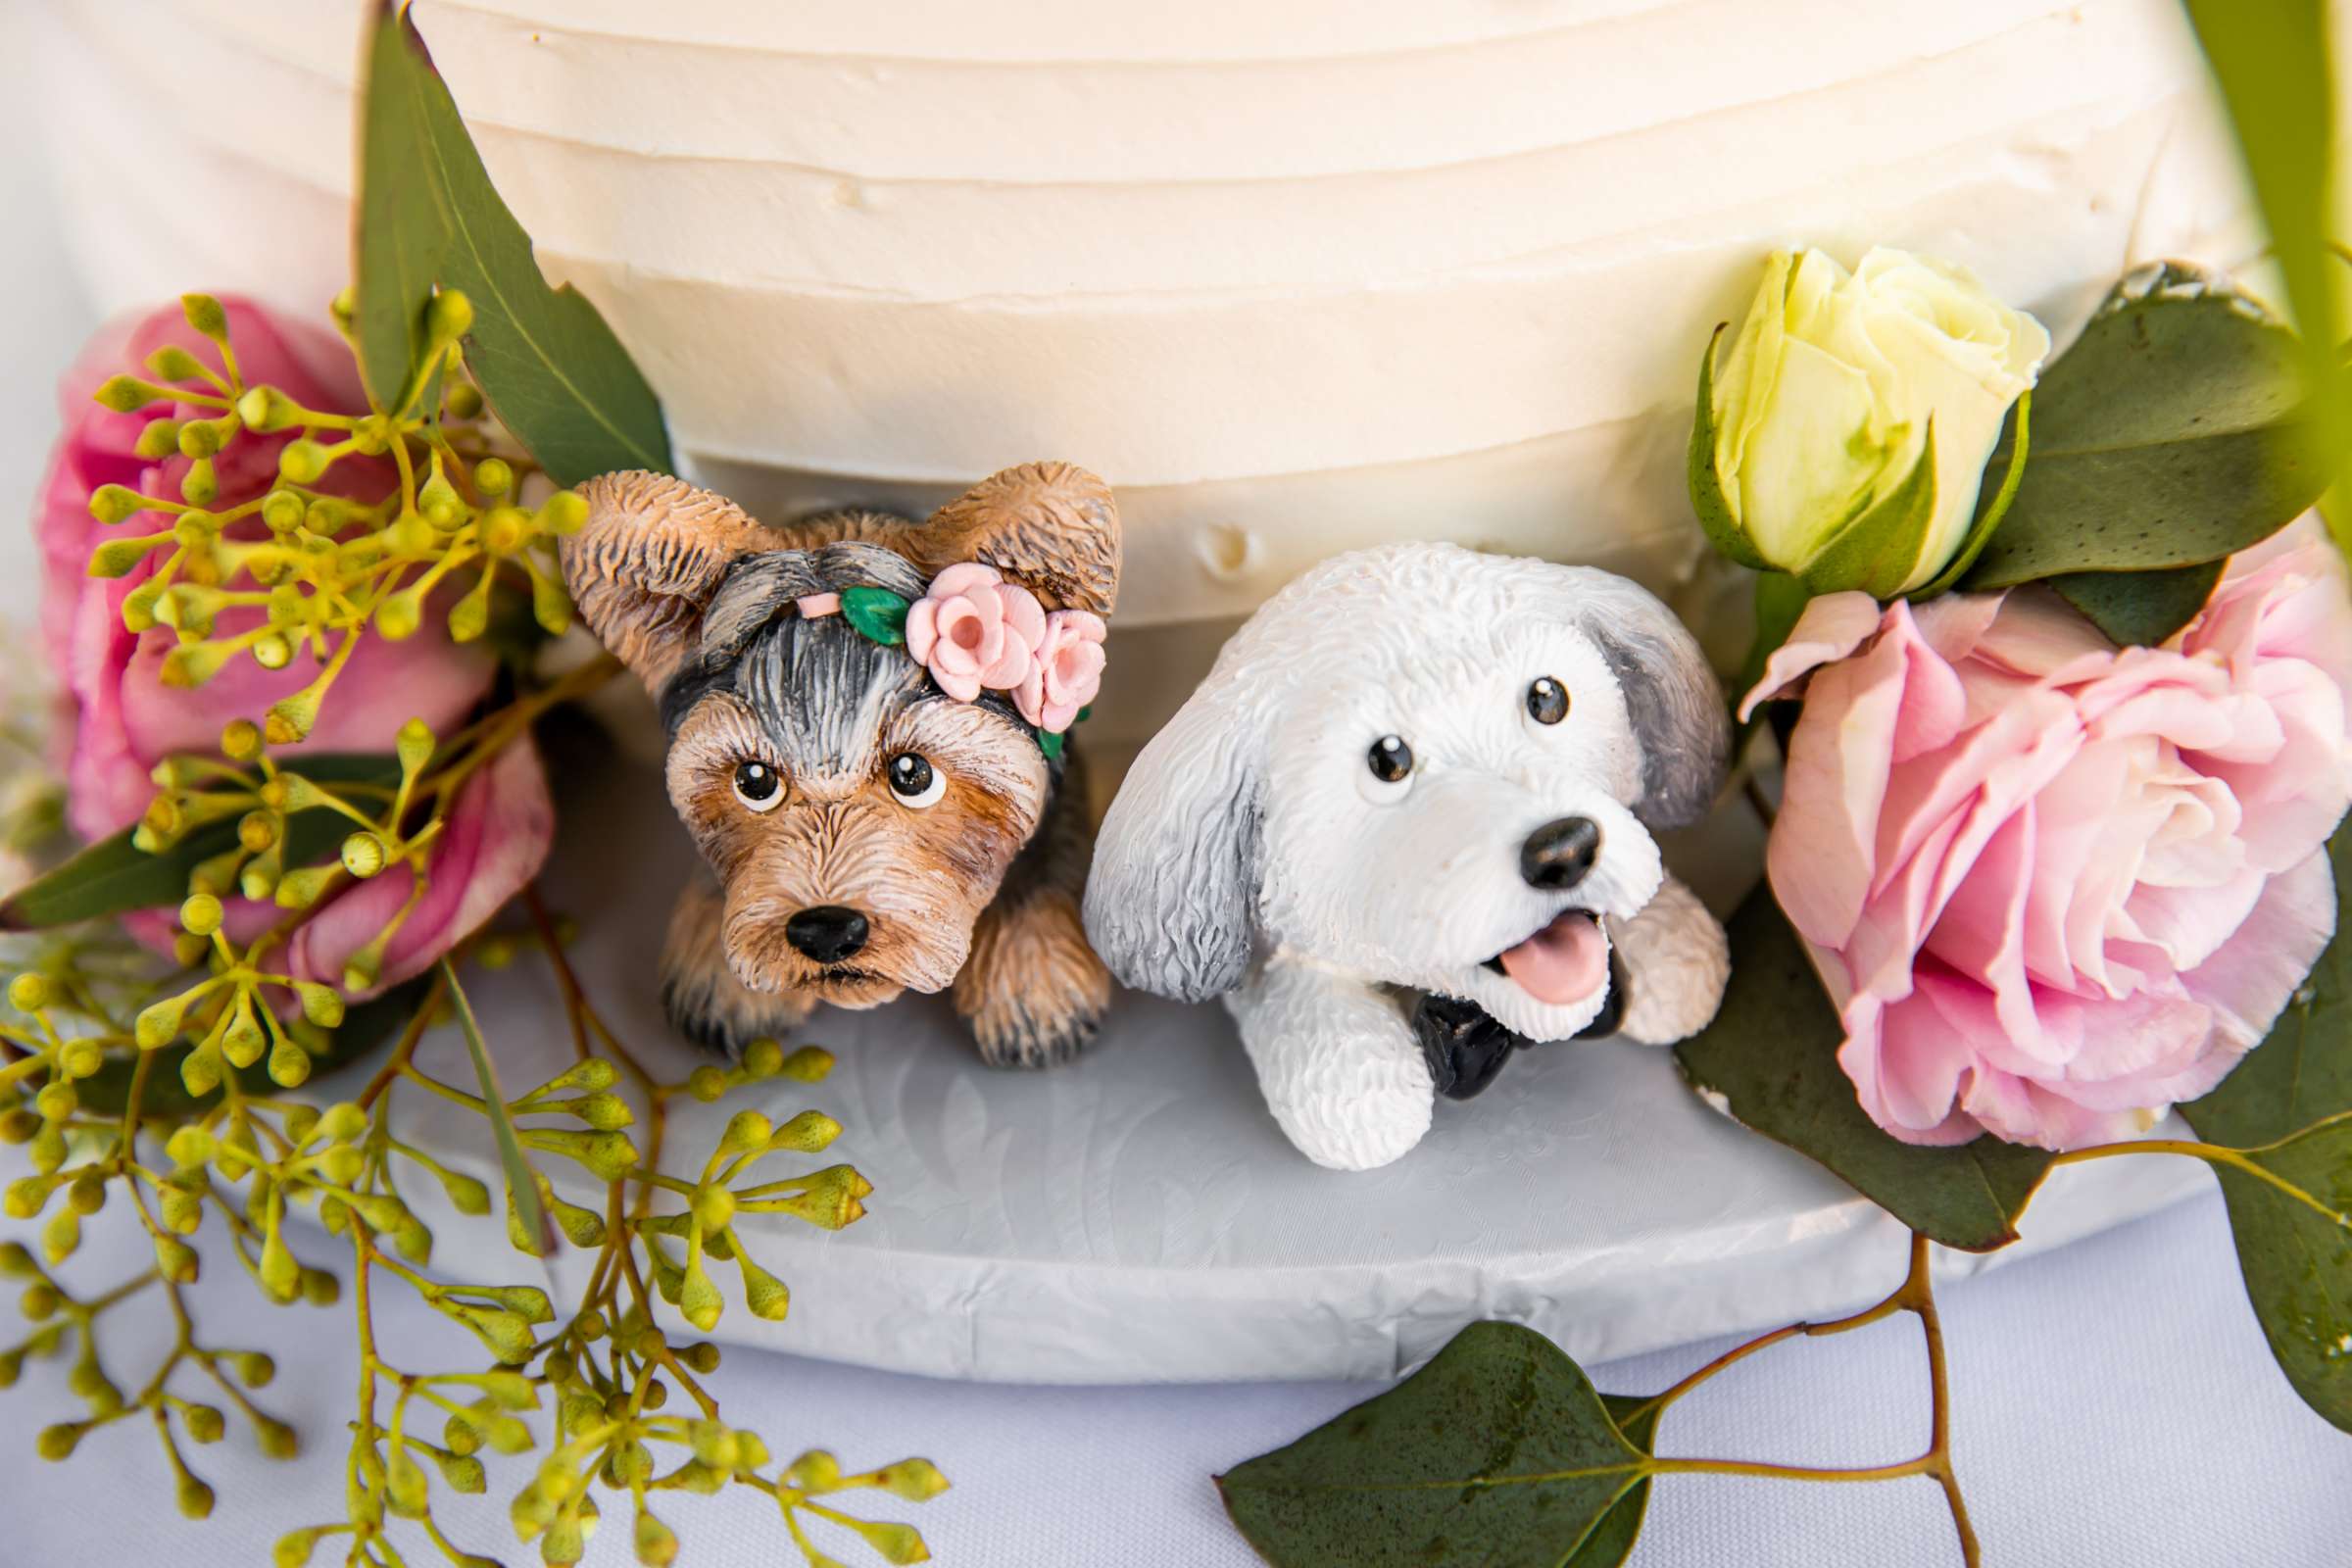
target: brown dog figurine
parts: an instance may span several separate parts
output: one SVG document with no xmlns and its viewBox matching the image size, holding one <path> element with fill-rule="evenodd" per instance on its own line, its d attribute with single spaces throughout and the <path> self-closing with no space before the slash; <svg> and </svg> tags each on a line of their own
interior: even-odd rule
<svg viewBox="0 0 2352 1568">
<path fill-rule="evenodd" d="M 1120 571 L 1120 523 L 1109 488 L 1068 464 L 1034 464 L 994 474 L 921 523 L 878 513 L 845 511 L 771 529 L 723 498 L 663 475 L 624 471 L 587 483 L 588 521 L 563 545 L 564 573 L 587 626 L 654 693 L 669 735 L 668 795 L 716 879 L 695 878 L 675 908 L 662 957 L 665 1006 L 690 1038 L 728 1051 L 799 1024 L 818 1001 L 855 1008 L 948 988 L 991 1064 L 1049 1065 L 1089 1043 L 1108 999 L 1109 977 L 1085 938 L 1079 909 L 1092 844 L 1079 760 L 1063 734 L 1092 693 Z"/>
</svg>

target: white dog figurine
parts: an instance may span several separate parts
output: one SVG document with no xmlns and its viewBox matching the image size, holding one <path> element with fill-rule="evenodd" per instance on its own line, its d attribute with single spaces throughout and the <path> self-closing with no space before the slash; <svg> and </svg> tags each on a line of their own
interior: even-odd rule
<svg viewBox="0 0 2352 1568">
<path fill-rule="evenodd" d="M 1666 875 L 1650 829 L 1688 824 L 1704 814 L 1721 784 L 1730 736 L 1723 699 L 1695 642 L 1668 610 L 1641 587 L 1604 571 L 1489 556 L 1443 544 L 1402 544 L 1336 557 L 1292 582 L 1235 634 L 1200 690 L 1142 753 L 1105 819 L 1086 892 L 1085 923 L 1094 947 L 1127 985 L 1182 1000 L 1226 997 L 1277 1123 L 1307 1157 L 1332 1168 L 1368 1169 L 1397 1159 L 1425 1135 L 1438 1092 L 1462 1098 L 1482 1087 L 1515 1045 L 1612 1032 L 1652 1045 L 1687 1037 L 1715 1014 L 1730 966 L 1723 929 L 1690 891 Z"/>
</svg>

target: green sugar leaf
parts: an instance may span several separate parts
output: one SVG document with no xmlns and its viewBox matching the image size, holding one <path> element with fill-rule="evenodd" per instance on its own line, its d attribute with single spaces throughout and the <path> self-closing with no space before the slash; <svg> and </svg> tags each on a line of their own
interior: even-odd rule
<svg viewBox="0 0 2352 1568">
<path fill-rule="evenodd" d="M 1248 1461 L 1216 1479 L 1229 1513 L 1253 1547 L 1276 1568 L 1432 1568 L 1474 1563 L 1486 1568 L 1613 1568 L 1640 1528 L 1640 1504 L 1622 1519 L 1617 1511 L 1647 1479 L 1647 1454 L 1624 1435 L 1579 1366 L 1544 1337 L 1520 1325 L 1489 1321 L 1467 1326 L 1418 1373 L 1281 1449 Z M 1600 1556 L 1581 1555 L 1605 1531 Z"/>
<path fill-rule="evenodd" d="M 2339 901 L 2337 933 L 2270 1033 L 2218 1087 L 2180 1109 L 2203 1140 L 2228 1147 L 2266 1150 L 2256 1161 L 2335 1211 L 2352 1210 L 2352 1120 L 2331 1120 L 2352 1114 L 2352 950 Z M 2249 1298 L 2281 1370 L 2302 1398 L 2336 1427 L 2352 1432 L 2352 1230 L 2253 1175 L 2219 1164 L 2219 1176 Z M 2352 826 L 2341 826 L 2328 850 L 2338 897 L 2352 875 Z"/>
<path fill-rule="evenodd" d="M 2073 573 L 2046 579 L 2046 584 L 2119 645 L 2152 646 L 2163 642 L 2198 615 L 2222 576 L 2227 562 L 2216 561 L 2199 564 L 2154 571 Z"/>
<path fill-rule="evenodd" d="M 877 644 L 895 647 L 905 644 L 905 626 L 910 601 L 896 592 L 878 587 L 860 586 L 843 590 L 840 595 L 842 613 L 853 629 Z"/>
<path fill-rule="evenodd" d="M 2300 348 L 2293 334 L 2216 281 L 2170 266 L 2120 284 L 2071 348 L 2046 369 L 2034 395 L 2032 453 L 2010 506 L 1959 586 L 1973 591 L 2001 588 L 2062 574 L 2164 569 L 2214 562 L 2268 536 L 2314 504 L 2328 480 L 2299 375 Z"/>
<path fill-rule="evenodd" d="M 1796 934 L 1765 884 L 1757 886 L 1728 923 L 1733 971 L 1721 1007 L 1709 1028 L 1675 1048 L 1679 1065 L 1694 1089 L 1723 1096 L 1733 1116 L 1744 1125 L 1818 1161 L 1914 1230 L 1956 1250 L 1989 1251 L 2017 1240 L 2016 1224 L 2050 1166 L 2050 1153 L 1983 1136 L 1954 1148 L 1903 1144 L 1871 1121 L 1836 1057 L 1844 1033 Z"/>
<path fill-rule="evenodd" d="M 189 877 L 201 862 L 226 852 L 236 843 L 236 820 L 233 816 L 191 831 L 167 850 L 152 854 L 133 845 L 131 828 L 90 845 L 54 869 L 0 901 L 0 930 L 45 929 L 140 909 L 177 905 L 189 895 Z M 296 755 L 288 758 L 287 768 L 318 784 L 361 784 L 391 790 L 399 781 L 398 761 L 392 756 L 368 754 Z M 330 809 L 318 808 L 293 813 L 288 819 L 284 864 L 297 867 L 326 858 L 352 828 L 350 819 Z"/>
<path fill-rule="evenodd" d="M 670 472 L 674 464 L 659 400 L 597 309 L 568 285 L 551 288 L 536 264 L 530 239 L 495 190 L 458 110 L 412 24 L 386 8 L 379 20 L 362 120 L 369 140 L 361 161 L 364 178 L 409 183 L 426 190 L 442 234 L 439 246 L 366 231 L 370 214 L 388 211 L 411 222 L 422 212 L 413 192 L 361 196 L 361 258 L 373 257 L 380 300 L 370 305 L 363 274 L 362 309 L 391 311 L 420 256 L 437 255 L 436 282 L 466 295 L 473 310 L 466 362 L 497 417 L 562 486 L 620 468 Z M 372 327 L 389 344 L 394 324 L 388 315 Z M 383 136 L 380 161 L 372 140 Z M 370 354 L 370 387 L 377 380 Z"/>
</svg>

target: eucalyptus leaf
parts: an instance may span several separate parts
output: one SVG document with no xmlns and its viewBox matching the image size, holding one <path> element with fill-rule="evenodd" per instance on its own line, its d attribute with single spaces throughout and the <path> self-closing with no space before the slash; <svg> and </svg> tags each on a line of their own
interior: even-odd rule
<svg viewBox="0 0 2352 1568">
<path fill-rule="evenodd" d="M 496 416 L 559 484 L 569 485 L 616 468 L 670 472 L 673 462 L 659 399 L 594 306 L 568 285 L 551 288 L 536 264 L 530 239 L 497 193 L 458 111 L 413 26 L 404 24 L 403 47 L 374 50 L 364 124 L 384 126 L 395 147 L 412 135 L 422 152 L 412 178 L 428 188 L 443 231 L 436 281 L 466 294 L 474 311 L 466 362 Z M 364 257 L 379 241 L 364 233 L 359 246 Z M 363 193 L 363 222 L 371 206 Z M 375 167 L 364 152 L 363 170 Z"/>
<path fill-rule="evenodd" d="M 0 930 L 45 929 L 145 908 L 177 905 L 189 895 L 189 877 L 198 863 L 230 850 L 237 836 L 234 817 L 191 831 L 167 850 L 152 853 L 136 848 L 129 828 L 89 846 L 54 869 L 0 901 Z M 329 754 L 287 759 L 287 769 L 320 784 L 359 784 L 393 789 L 400 778 L 397 758 L 374 754 Z M 310 864 L 325 858 L 353 828 L 349 817 L 319 807 L 289 816 L 284 857 L 287 865 Z"/>
<path fill-rule="evenodd" d="M 1542 1336 L 1520 1325 L 1483 1321 L 1465 1328 L 1417 1374 L 1283 1448 L 1250 1460 L 1217 1479 L 1227 1509 L 1250 1544 L 1276 1568 L 1437 1568 L 1477 1563 L 1482 1568 L 1610 1568 L 1624 1552 L 1588 1559 L 1577 1555 L 1597 1533 L 1616 1523 L 1629 1546 L 1640 1516 L 1620 1522 L 1615 1511 L 1646 1478 L 1647 1456 L 1622 1434 L 1577 1363 Z"/>
<path fill-rule="evenodd" d="M 1836 1056 L 1844 1033 L 1798 937 L 1765 884 L 1757 886 L 1728 923 L 1733 968 L 1721 1007 L 1709 1028 L 1675 1048 L 1684 1076 L 1701 1093 L 1721 1096 L 1735 1119 L 1821 1163 L 1917 1232 L 1949 1247 L 1978 1252 L 1995 1250 L 2017 1240 L 2016 1224 L 2051 1164 L 2050 1153 L 1982 1136 L 1965 1145 L 1936 1148 L 1901 1143 L 1870 1120 Z"/>
<path fill-rule="evenodd" d="M 2352 1126 L 2340 1121 L 2300 1139 L 2296 1135 L 2352 1111 L 2352 939 L 2345 931 L 2339 892 L 2352 881 L 2352 826 L 2339 827 L 2328 849 L 2339 901 L 2338 931 L 2267 1038 L 2214 1091 L 2179 1108 L 2203 1140 L 2232 1149 L 2272 1149 L 2258 1160 L 2338 1210 L 2352 1209 Z M 2352 1233 L 2256 1177 L 2217 1165 L 2248 1296 L 2281 1370 L 2301 1396 L 2333 1425 L 2352 1432 Z"/>
<path fill-rule="evenodd" d="M 447 236 L 425 170 L 426 150 L 417 120 L 401 94 L 387 91 L 362 94 L 359 145 L 360 166 L 354 228 L 354 344 L 370 400 L 380 410 L 393 411 L 403 406 L 425 344 L 424 319 Z M 409 28 L 397 4 L 379 0 L 366 63 L 367 81 L 397 79 L 411 48 Z"/>
<path fill-rule="evenodd" d="M 2293 334 L 2225 287 L 2183 269 L 2169 268 L 2128 279 L 2098 312 L 2073 346 L 2045 370 L 2034 396 L 2032 455 L 2008 513 L 1960 585 L 1969 590 L 1997 589 L 2063 573 L 2162 569 L 2215 561 L 2265 538 L 2312 505 L 2328 481 L 2299 378 L 2300 348 Z"/>
<path fill-rule="evenodd" d="M 2335 90 L 2330 64 L 2337 59 L 2326 0 L 2185 0 L 2185 8 L 2213 73 L 2228 116 L 2242 152 L 2302 339 L 2306 381 L 2320 392 L 2314 406 L 2327 433 L 2324 451 L 2352 451 L 2352 393 L 2330 352 L 2341 339 L 2329 241 L 2335 232 L 2332 217 Z M 2352 513 L 2332 518 L 2340 545 L 2352 550 Z"/>
<path fill-rule="evenodd" d="M 493 1131 L 510 1198 L 531 1255 L 546 1256 L 555 1250 L 557 1236 L 541 1197 L 540 1180 L 522 1149 L 477 1019 L 449 960 L 444 956 L 438 965 L 448 988 Z"/>
<path fill-rule="evenodd" d="M 1643 1524 L 1651 1481 L 1644 1476 L 1611 1506 L 1561 1568 L 1615 1568 L 1629 1557 Z M 1626 1441 L 1644 1454 L 1655 1454 L 1655 1430 L 1664 1409 L 1653 1398 L 1605 1394 L 1600 1396 L 1607 1411 Z"/>
<path fill-rule="evenodd" d="M 2160 644 L 2193 619 L 2203 608 L 2226 568 L 2227 561 L 2220 561 L 2155 571 L 2074 573 L 2045 579 L 2048 586 L 2100 628 L 2112 640 L 2122 646 Z"/>
</svg>

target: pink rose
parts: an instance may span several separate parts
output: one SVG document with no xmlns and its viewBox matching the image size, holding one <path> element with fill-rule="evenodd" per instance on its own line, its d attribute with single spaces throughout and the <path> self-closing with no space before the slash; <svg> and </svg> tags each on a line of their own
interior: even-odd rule
<svg viewBox="0 0 2352 1568">
<path fill-rule="evenodd" d="M 1100 616 L 1086 611 L 1061 611 L 1048 615 L 1045 632 L 1028 674 L 1015 691 L 1015 704 L 1023 718 L 1047 733 L 1067 730 L 1079 711 L 1096 698 L 1105 663 L 1103 644 L 1107 629 Z"/>
<path fill-rule="evenodd" d="M 1805 701 L 1788 749 L 1784 803 L 1767 851 L 1773 892 L 1812 950 L 1847 1031 L 1838 1058 L 1871 1117 L 1905 1142 L 1952 1145 L 1984 1132 L 2059 1151 L 2127 1136 L 2217 1084 L 2270 1027 L 2335 929 L 2335 895 L 2324 846 L 2352 799 L 2345 695 L 2352 678 L 2352 607 L 2334 552 L 2297 531 L 2234 559 L 2204 612 L 2164 647 L 2120 649 L 2042 588 L 1880 607 L 1859 592 L 1813 600 L 1741 712 L 1802 681 Z"/>
<path fill-rule="evenodd" d="M 223 726 L 239 717 L 260 720 L 271 703 L 310 684 L 320 667 L 307 647 L 276 672 L 240 656 L 196 689 L 164 687 L 159 672 L 176 635 L 163 626 L 135 635 L 122 623 L 122 599 L 153 572 L 148 562 L 119 580 L 88 577 L 89 553 L 102 539 L 159 532 L 167 520 L 149 512 L 109 527 L 90 516 L 89 494 L 101 484 L 119 483 L 148 495 L 177 497 L 186 458 L 151 465 L 135 456 L 134 444 L 149 418 L 219 413 L 188 406 L 119 415 L 91 401 L 96 385 L 118 371 L 147 375 L 140 363 L 158 347 L 174 343 L 219 369 L 220 354 L 171 307 L 104 327 L 60 384 L 63 429 L 32 519 L 43 562 L 42 639 L 69 710 L 68 817 L 77 834 L 97 840 L 137 821 L 154 794 L 150 768 L 172 752 L 216 753 Z M 433 889 L 400 930 L 380 981 L 388 986 L 418 972 L 537 873 L 553 831 L 542 769 L 527 742 L 468 781 L 429 860 Z M 441 734 L 456 729 L 488 693 L 497 665 L 488 649 L 456 646 L 439 617 L 428 616 L 422 630 L 399 644 L 368 636 L 338 678 L 309 738 L 275 753 L 298 766 L 303 753 L 391 752 L 399 726 L 416 716 Z M 246 384 L 267 383 L 320 412 L 366 411 L 349 353 L 327 333 L 286 320 L 243 300 L 222 300 Z M 295 434 L 238 433 L 216 459 L 220 511 L 267 492 L 276 477 L 278 453 Z M 317 919 L 336 915 L 338 930 L 383 900 L 397 907 L 411 879 L 396 870 L 339 895 Z M 342 462 L 320 487 L 359 500 L 378 500 L 395 482 L 389 465 Z M 283 912 L 240 900 L 230 902 L 227 928 L 241 942 Z M 214 635 L 230 636 L 256 623 L 260 611 L 241 607 L 219 614 Z M 170 918 L 159 914 L 130 920 L 144 940 L 169 947 Z M 337 963 L 299 974 L 334 983 L 341 972 Z M 237 525 L 231 536 L 265 533 L 258 519 Z"/>
<path fill-rule="evenodd" d="M 1045 612 L 1033 593 L 1004 580 L 994 568 L 972 562 L 948 567 L 935 578 L 925 596 L 909 607 L 905 631 L 908 653 L 925 666 L 944 693 L 959 701 L 973 701 L 983 689 L 1011 691 L 1029 675 L 1034 652 L 1045 633 Z"/>
</svg>

